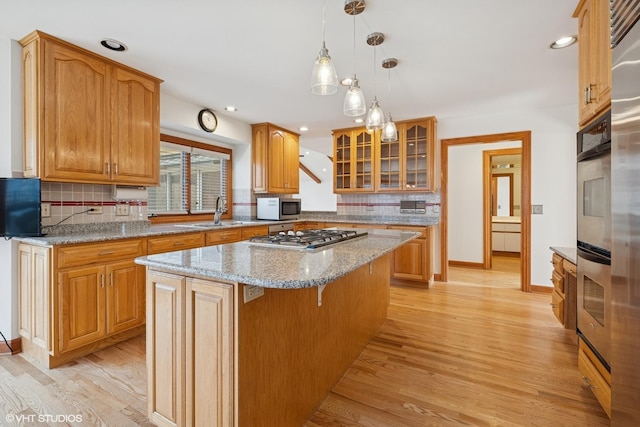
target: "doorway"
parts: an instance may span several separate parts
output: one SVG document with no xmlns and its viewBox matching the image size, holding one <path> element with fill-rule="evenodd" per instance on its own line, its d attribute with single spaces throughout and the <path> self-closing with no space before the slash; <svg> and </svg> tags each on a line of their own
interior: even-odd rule
<svg viewBox="0 0 640 427">
<path fill-rule="evenodd" d="M 448 241 L 449 233 L 448 229 L 449 215 L 448 191 L 449 185 L 449 147 L 473 144 L 487 144 L 513 141 L 520 142 L 521 158 L 520 206 L 520 228 L 521 232 L 520 247 L 520 289 L 525 292 L 530 292 L 530 186 L 531 174 L 530 170 L 531 142 L 531 132 L 527 131 L 466 137 L 441 140 L 441 161 L 442 173 L 441 192 L 442 214 L 440 232 L 440 280 L 444 282 L 448 280 L 449 259 L 448 252 Z M 491 196 L 491 179 L 483 179 L 484 200 L 485 206 L 483 210 L 483 246 L 489 250 L 484 249 L 483 266 L 486 270 L 491 266 Z"/>
</svg>

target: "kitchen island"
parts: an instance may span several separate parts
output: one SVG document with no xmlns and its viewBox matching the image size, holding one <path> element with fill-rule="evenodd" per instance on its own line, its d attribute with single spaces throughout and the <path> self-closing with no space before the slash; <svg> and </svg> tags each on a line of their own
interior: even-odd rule
<svg viewBox="0 0 640 427">
<path fill-rule="evenodd" d="M 386 319 L 389 300 L 389 255 L 395 249 L 420 234 L 390 230 L 368 230 L 367 236 L 312 251 L 258 246 L 243 242 L 142 257 L 135 261 L 147 266 L 147 320 L 148 416 L 157 425 L 280 426 L 301 426 L 341 377 Z"/>
</svg>

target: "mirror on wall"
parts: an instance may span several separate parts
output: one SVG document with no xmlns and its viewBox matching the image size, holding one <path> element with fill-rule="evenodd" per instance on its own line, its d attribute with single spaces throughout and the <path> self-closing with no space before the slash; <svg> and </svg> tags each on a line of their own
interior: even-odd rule
<svg viewBox="0 0 640 427">
<path fill-rule="evenodd" d="M 491 191 L 491 210 L 492 216 L 511 217 L 515 216 L 520 217 L 520 199 L 521 159 L 521 154 L 515 155 L 492 156 Z"/>
</svg>

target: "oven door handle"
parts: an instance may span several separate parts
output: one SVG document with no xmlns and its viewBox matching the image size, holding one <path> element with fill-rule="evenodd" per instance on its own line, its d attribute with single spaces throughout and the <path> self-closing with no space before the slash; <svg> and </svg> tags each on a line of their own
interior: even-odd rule
<svg viewBox="0 0 640 427">
<path fill-rule="evenodd" d="M 611 261 L 610 259 L 594 253 L 590 252 L 578 247 L 577 252 L 578 256 L 583 258 L 584 259 L 597 263 L 605 265 L 611 265 Z"/>
</svg>

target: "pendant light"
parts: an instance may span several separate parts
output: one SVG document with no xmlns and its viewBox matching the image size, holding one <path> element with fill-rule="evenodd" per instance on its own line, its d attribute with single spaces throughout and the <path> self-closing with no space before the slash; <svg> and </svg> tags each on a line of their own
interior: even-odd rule
<svg viewBox="0 0 640 427">
<path fill-rule="evenodd" d="M 381 134 L 381 142 L 394 142 L 398 140 L 397 128 L 391 117 L 390 111 L 384 123 Z M 388 83 L 389 99 L 391 94 L 391 68 L 394 68 L 398 62 L 396 58 L 388 58 L 382 61 L 382 67 L 388 69 Z"/>
<path fill-rule="evenodd" d="M 353 16 L 353 51 L 354 73 L 345 97 L 343 105 L 343 111 L 344 115 L 352 117 L 363 116 L 366 112 L 366 103 L 364 95 L 358 84 L 358 81 L 356 77 L 355 66 L 356 62 L 355 55 L 356 38 L 355 37 L 355 16 L 363 12 L 365 8 L 365 4 L 363 0 L 346 0 L 344 7 L 344 11 L 348 14 Z"/>
<path fill-rule="evenodd" d="M 376 67 L 376 47 L 384 42 L 384 34 L 377 32 L 373 32 L 367 38 L 367 44 L 374 46 L 374 99 L 369 110 L 366 120 L 366 127 L 369 132 L 383 128 L 384 122 L 384 114 L 378 102 L 377 97 Z"/>
<path fill-rule="evenodd" d="M 323 33 L 323 38 L 322 47 L 319 52 L 313 67 L 311 79 L 311 90 L 313 94 L 320 95 L 329 95 L 337 92 L 338 84 L 337 74 L 330 57 L 325 42 L 325 6 L 326 0 L 323 0 L 323 19 L 322 23 Z"/>
</svg>

